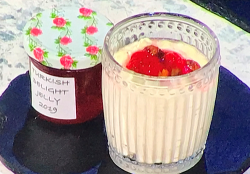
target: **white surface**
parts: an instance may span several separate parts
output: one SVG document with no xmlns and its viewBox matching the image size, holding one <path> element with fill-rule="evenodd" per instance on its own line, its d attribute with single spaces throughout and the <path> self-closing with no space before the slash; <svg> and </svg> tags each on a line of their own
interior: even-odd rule
<svg viewBox="0 0 250 174">
<path fill-rule="evenodd" d="M 222 65 L 231 71 L 250 87 L 250 77 L 249 79 L 250 71 L 246 68 L 250 66 L 250 57 L 249 53 L 250 47 L 250 35 L 242 30 L 236 27 L 225 20 L 218 17 L 194 5 L 187 0 L 160 0 L 156 1 L 144 0 L 52 0 L 48 1 L 42 0 L 0 0 L 0 82 L 0 94 L 6 89 L 10 81 L 18 75 L 27 71 L 28 69 L 28 60 L 23 48 L 21 35 L 23 27 L 32 14 L 36 13 L 44 9 L 51 8 L 55 6 L 85 6 L 93 9 L 107 16 L 111 21 L 115 23 L 129 16 L 144 12 L 162 11 L 180 13 L 196 18 L 207 24 L 212 30 L 214 30 L 220 41 L 222 61 Z M 9 174 L 2 165 L 0 168 L 0 174 Z"/>
</svg>

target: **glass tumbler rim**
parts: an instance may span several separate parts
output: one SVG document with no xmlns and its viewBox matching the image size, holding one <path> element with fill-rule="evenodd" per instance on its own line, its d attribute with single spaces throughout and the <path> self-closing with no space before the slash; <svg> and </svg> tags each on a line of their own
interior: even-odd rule
<svg viewBox="0 0 250 174">
<path fill-rule="evenodd" d="M 220 47 L 219 40 L 214 31 L 210 29 L 207 25 L 200 21 L 192 17 L 185 15 L 176 13 L 162 12 L 156 12 L 152 13 L 142 13 L 135 15 L 129 17 L 122 20 L 113 26 L 108 32 L 105 37 L 104 42 L 103 50 L 105 51 L 107 55 L 119 68 L 128 73 L 138 77 L 140 78 L 144 78 L 146 80 L 160 81 L 171 80 L 169 81 L 182 80 L 197 75 L 195 74 L 205 73 L 208 68 L 219 62 L 220 62 Z M 121 27 L 122 27 L 128 23 L 133 21 L 136 19 L 145 19 L 145 21 L 150 20 L 150 18 L 157 20 L 157 16 L 159 21 L 160 20 L 164 21 L 164 18 L 168 19 L 169 18 L 175 18 L 175 20 L 179 19 L 183 19 L 187 21 L 190 21 L 194 23 L 203 29 L 206 29 L 210 35 L 211 38 L 213 38 L 215 46 L 215 52 L 214 52 L 212 57 L 204 66 L 197 70 L 187 74 L 176 76 L 166 76 L 168 77 L 160 76 L 159 77 L 153 76 L 145 75 L 138 73 L 135 72 L 124 67 L 116 61 L 109 51 L 109 46 L 107 42 L 115 31 Z"/>
</svg>

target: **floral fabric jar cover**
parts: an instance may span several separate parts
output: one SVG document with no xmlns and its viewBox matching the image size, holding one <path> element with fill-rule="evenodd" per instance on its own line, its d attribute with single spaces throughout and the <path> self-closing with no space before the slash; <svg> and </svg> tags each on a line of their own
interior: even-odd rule
<svg viewBox="0 0 250 174">
<path fill-rule="evenodd" d="M 88 68 L 100 63 L 100 55 L 102 52 L 102 44 L 107 31 L 111 28 L 113 24 L 103 16 L 88 8 L 83 7 L 79 9 L 75 8 L 53 9 L 39 13 L 30 20 L 25 27 L 24 44 L 25 49 L 29 56 L 42 63 L 43 65 L 59 69 L 79 69 Z"/>
</svg>

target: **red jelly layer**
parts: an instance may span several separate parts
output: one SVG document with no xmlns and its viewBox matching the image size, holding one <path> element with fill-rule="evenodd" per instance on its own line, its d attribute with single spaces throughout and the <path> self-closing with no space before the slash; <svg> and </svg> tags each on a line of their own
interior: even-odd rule
<svg viewBox="0 0 250 174">
<path fill-rule="evenodd" d="M 38 117 L 45 120 L 56 123 L 63 124 L 73 124 L 82 123 L 86 121 L 90 120 L 98 116 L 103 110 L 102 96 L 101 89 L 101 78 L 102 68 L 101 63 L 95 66 L 87 69 L 79 70 L 74 70 L 56 69 L 49 67 L 43 65 L 32 58 L 29 60 L 41 71 L 47 74 L 60 77 L 73 77 L 75 80 L 75 86 L 76 108 L 76 119 L 68 120 L 56 119 L 49 117 L 37 112 Z"/>
<path fill-rule="evenodd" d="M 184 58 L 178 53 L 173 51 L 167 50 L 162 50 L 155 46 L 151 45 L 146 47 L 142 50 L 136 51 L 138 52 L 133 53 L 126 67 L 131 70 L 138 73 L 151 76 L 174 76 L 183 75 L 194 71 L 200 68 L 200 66 L 196 61 L 190 60 Z"/>
</svg>

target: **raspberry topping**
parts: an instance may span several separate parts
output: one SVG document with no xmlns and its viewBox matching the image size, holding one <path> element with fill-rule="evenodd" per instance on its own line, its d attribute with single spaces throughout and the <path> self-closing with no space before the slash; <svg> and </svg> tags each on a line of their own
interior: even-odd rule
<svg viewBox="0 0 250 174">
<path fill-rule="evenodd" d="M 164 65 L 159 61 L 158 57 L 144 50 L 142 51 L 138 51 L 134 53 L 131 57 L 131 58 L 126 67 L 129 69 L 134 71 L 135 72 L 140 73 L 146 75 L 154 76 L 158 76 L 160 72 L 162 72 Z"/>
<path fill-rule="evenodd" d="M 162 50 L 157 47 L 153 45 L 151 45 L 146 47 L 142 50 L 136 51 L 138 52 L 133 53 L 126 67 L 131 70 L 138 73 L 151 76 L 176 76 L 186 74 L 194 71 L 200 68 L 200 65 L 195 61 L 186 59 L 182 57 L 179 53 L 172 51 L 166 50 Z"/>
</svg>

